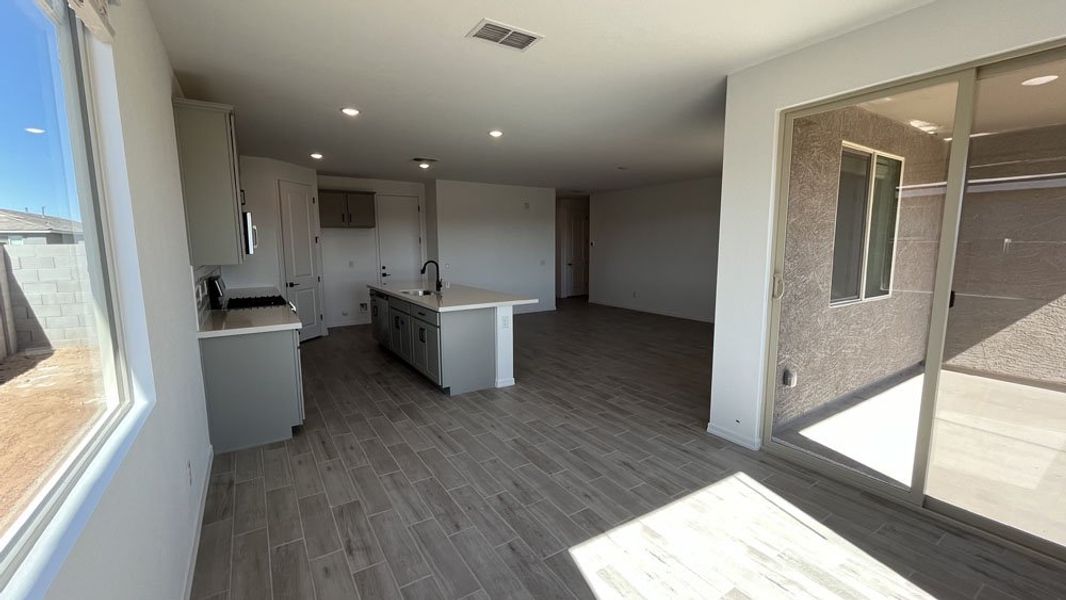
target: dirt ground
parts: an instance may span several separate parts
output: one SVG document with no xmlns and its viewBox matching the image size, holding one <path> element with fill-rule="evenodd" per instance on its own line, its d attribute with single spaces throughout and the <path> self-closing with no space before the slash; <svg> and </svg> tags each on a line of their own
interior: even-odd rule
<svg viewBox="0 0 1066 600">
<path fill-rule="evenodd" d="M 104 404 L 95 352 L 87 348 L 62 348 L 53 350 L 20 352 L 0 361 L 0 533 L 7 529 L 40 489 L 95 418 L 103 412 Z"/>
</svg>

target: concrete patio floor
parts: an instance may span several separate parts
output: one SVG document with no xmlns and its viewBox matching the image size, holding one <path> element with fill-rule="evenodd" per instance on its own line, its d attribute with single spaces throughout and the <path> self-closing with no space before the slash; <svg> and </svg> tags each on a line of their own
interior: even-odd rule
<svg viewBox="0 0 1066 600">
<path fill-rule="evenodd" d="M 1066 496 L 1066 393 L 1049 389 L 946 370 L 942 372 L 933 431 L 933 441 L 925 492 L 928 496 L 1066 546 L 1066 511 L 1062 510 L 1062 498 Z M 781 436 L 785 441 L 904 486 L 910 487 L 923 376 L 917 375 L 815 423 Z"/>
</svg>

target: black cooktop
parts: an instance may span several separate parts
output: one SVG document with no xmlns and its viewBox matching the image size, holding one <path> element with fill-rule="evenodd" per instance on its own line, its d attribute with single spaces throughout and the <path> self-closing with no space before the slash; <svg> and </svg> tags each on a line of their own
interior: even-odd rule
<svg viewBox="0 0 1066 600">
<path fill-rule="evenodd" d="M 262 296 L 250 297 L 230 298 L 227 303 L 227 310 L 239 309 L 278 306 L 286 306 L 288 303 L 283 296 L 277 295 L 275 296 Z"/>
</svg>

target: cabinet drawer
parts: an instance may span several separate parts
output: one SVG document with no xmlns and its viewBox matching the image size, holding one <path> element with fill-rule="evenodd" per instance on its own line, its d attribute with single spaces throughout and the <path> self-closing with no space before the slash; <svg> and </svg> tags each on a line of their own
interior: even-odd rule
<svg viewBox="0 0 1066 600">
<path fill-rule="evenodd" d="M 409 304 L 410 314 L 414 317 L 432 325 L 439 327 L 440 325 L 440 314 L 415 304 Z"/>
<path fill-rule="evenodd" d="M 411 314 L 411 308 L 409 303 L 399 299 L 390 296 L 388 299 L 388 304 L 391 310 L 393 310 L 407 314 Z"/>
</svg>

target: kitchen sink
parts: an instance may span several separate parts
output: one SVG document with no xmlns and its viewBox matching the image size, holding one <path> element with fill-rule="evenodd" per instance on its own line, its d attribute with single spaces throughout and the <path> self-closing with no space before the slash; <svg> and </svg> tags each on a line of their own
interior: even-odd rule
<svg viewBox="0 0 1066 600">
<path fill-rule="evenodd" d="M 432 295 L 435 293 L 433 290 L 425 289 L 410 289 L 408 290 L 400 290 L 400 294 L 401 293 L 414 296 L 427 296 Z"/>
</svg>

